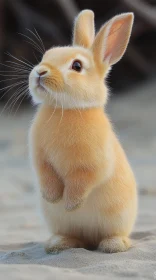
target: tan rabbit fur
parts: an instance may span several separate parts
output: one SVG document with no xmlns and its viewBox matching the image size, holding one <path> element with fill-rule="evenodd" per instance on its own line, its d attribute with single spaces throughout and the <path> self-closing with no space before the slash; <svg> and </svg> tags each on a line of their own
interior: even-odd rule
<svg viewBox="0 0 156 280">
<path fill-rule="evenodd" d="M 75 22 L 73 38 L 73 45 L 68 47 L 58 47 L 48 50 L 44 55 L 41 62 L 32 70 L 29 80 L 30 92 L 35 102 L 39 103 L 38 109 L 30 131 L 30 139 L 29 144 L 32 163 L 41 195 L 41 203 L 44 215 L 51 233 L 51 238 L 46 242 L 46 251 L 55 253 L 73 247 L 96 248 L 104 252 L 117 252 L 127 250 L 130 246 L 129 236 L 132 230 L 135 221 L 137 209 L 137 202 L 136 185 L 133 173 L 122 148 L 113 130 L 112 125 L 104 109 L 108 95 L 107 88 L 104 81 L 111 66 L 120 60 L 126 49 L 129 39 L 133 22 L 133 14 L 129 13 L 116 16 L 104 25 L 95 37 L 93 12 L 89 10 L 84 10 L 78 16 Z"/>
</svg>

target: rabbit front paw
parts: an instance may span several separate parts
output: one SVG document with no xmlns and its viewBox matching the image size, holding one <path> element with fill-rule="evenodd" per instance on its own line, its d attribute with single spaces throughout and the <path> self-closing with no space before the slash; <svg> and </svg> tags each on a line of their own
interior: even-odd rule
<svg viewBox="0 0 156 280">
<path fill-rule="evenodd" d="M 70 193 L 70 190 L 65 190 L 64 194 L 65 208 L 68 211 L 72 211 L 77 209 L 81 207 L 82 207 L 83 203 L 84 205 L 85 198 L 80 196 L 81 195 L 75 194 L 74 195 L 71 191 Z"/>
<path fill-rule="evenodd" d="M 53 186 L 51 187 L 45 187 L 41 189 L 42 197 L 47 201 L 51 203 L 56 203 L 60 201 L 63 195 L 63 188 L 53 188 Z"/>
</svg>

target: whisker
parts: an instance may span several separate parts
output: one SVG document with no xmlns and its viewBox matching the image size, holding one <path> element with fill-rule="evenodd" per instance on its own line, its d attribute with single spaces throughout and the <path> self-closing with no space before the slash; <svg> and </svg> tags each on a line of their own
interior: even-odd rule
<svg viewBox="0 0 156 280">
<path fill-rule="evenodd" d="M 31 73 L 29 72 L 31 71 L 20 69 L 22 68 L 19 68 L 11 66 L 1 63 L 0 64 L 0 65 L 4 66 L 8 68 L 9 68 L 20 71 L 21 72 Z"/>
<path fill-rule="evenodd" d="M 13 109 L 15 106 L 18 100 L 20 100 L 21 96 L 22 98 L 15 112 L 14 117 L 17 112 L 22 102 L 26 96 L 28 91 L 28 87 L 26 87 L 17 97 L 15 101 L 14 103 L 13 101 L 13 104 L 12 108 L 10 112 L 10 115 L 12 113 Z"/>
<path fill-rule="evenodd" d="M 34 57 L 35 57 L 37 62 L 39 63 L 39 59 L 38 61 L 37 57 L 33 51 Z"/>
<path fill-rule="evenodd" d="M 34 49 L 35 49 L 40 53 L 43 55 L 43 51 L 41 51 L 39 47 L 32 43 L 32 42 L 25 40 L 25 42 L 26 42 L 34 47 Z"/>
<path fill-rule="evenodd" d="M 54 98 L 55 102 L 55 108 L 53 112 L 50 117 L 46 123 L 47 125 L 49 123 L 53 116 L 56 110 L 57 104 L 57 96 L 55 100 Z"/>
<path fill-rule="evenodd" d="M 29 91 L 26 90 L 23 96 L 23 97 L 20 102 L 15 112 L 14 116 L 15 116 L 21 105 L 24 99 L 27 95 L 27 92 Z M 20 97 L 21 97 L 21 96 L 20 95 Z"/>
<path fill-rule="evenodd" d="M 41 44 L 40 48 L 41 47 L 43 51 L 44 52 L 45 52 L 45 48 L 43 42 L 36 29 L 34 27 L 34 31 L 35 29 L 36 35 L 32 30 L 28 29 L 27 29 L 32 35 L 36 37 L 36 38 Z"/>
<path fill-rule="evenodd" d="M 38 37 L 40 42 L 41 42 L 44 52 L 46 51 L 45 48 L 44 43 L 43 45 L 43 41 L 40 36 L 36 29 L 37 28 L 34 28 L 36 33 Z M 35 34 L 34 33 L 34 35 L 35 35 Z"/>
<path fill-rule="evenodd" d="M 5 80 L 0 80 L 0 83 L 3 82 L 14 80 L 19 79 L 19 77 L 13 77 L 15 78 L 3 79 Z M 26 79 L 25 80 L 26 82 Z"/>
<path fill-rule="evenodd" d="M 33 63 L 32 63 L 28 60 L 22 56 L 20 57 L 22 58 L 26 61 L 27 61 L 28 64 L 32 67 L 34 67 Z"/>
<path fill-rule="evenodd" d="M 78 111 L 82 119 L 83 120 L 84 120 L 82 116 L 82 114 L 79 108 L 76 107 L 77 106 L 76 101 L 75 99 L 74 101 L 75 105 L 75 110 Z M 84 108 L 83 107 L 83 109 L 84 109 Z"/>
<path fill-rule="evenodd" d="M 17 58 L 11 54 L 7 52 L 6 54 L 11 57 L 20 62 L 23 64 L 27 65 L 29 68 L 29 65 L 25 62 Z"/>
<path fill-rule="evenodd" d="M 1 70 L 0 73 L 8 74 L 7 73 L 11 75 L 15 75 L 15 74 L 17 75 L 18 74 L 18 75 L 22 75 L 21 71 L 20 70 Z M 30 71 L 27 72 L 30 73 Z M 25 73 L 25 72 L 24 72 Z M 12 73 L 12 74 L 11 74 Z M 25 75 L 26 75 L 26 74 Z"/>
<path fill-rule="evenodd" d="M 63 118 L 63 104 L 61 100 L 61 106 L 62 112 L 61 117 L 59 123 L 58 127 L 61 123 Z"/>
<path fill-rule="evenodd" d="M 13 64 L 13 66 L 17 67 L 21 67 L 21 69 L 27 70 L 31 71 L 30 70 L 34 67 L 30 66 L 29 67 L 18 63 L 13 61 L 5 61 L 8 63 Z"/>
<path fill-rule="evenodd" d="M 18 33 L 29 40 L 40 49 L 41 53 L 43 51 L 41 47 L 41 46 L 38 45 L 37 42 L 36 43 L 33 39 L 26 35 L 21 33 Z"/>
<path fill-rule="evenodd" d="M 82 116 L 82 114 L 79 108 L 76 108 L 76 109 L 79 113 L 82 119 L 83 120 L 84 120 Z M 76 103 L 76 102 L 75 101 L 75 103 Z"/>
<path fill-rule="evenodd" d="M 17 95 L 18 95 L 20 91 L 22 88 L 22 87 L 19 88 L 18 89 L 9 99 L 6 103 L 1 112 L 0 117 L 4 111 L 7 107 L 7 106 L 10 101 L 11 100 Z M 12 103 L 11 102 L 11 104 L 12 104 Z M 10 108 L 10 105 L 9 106 Z"/>
<path fill-rule="evenodd" d="M 26 38 L 26 39 L 31 40 L 26 42 L 33 44 L 33 46 L 38 48 L 38 49 L 43 55 L 43 51 L 42 48 L 37 44 L 38 43 L 33 40 L 33 39 L 26 35 L 21 33 L 17 33 L 19 34 Z"/>
<path fill-rule="evenodd" d="M 1 96 L 0 100 L 12 89 L 19 85 L 19 86 L 22 85 L 23 87 L 25 82 L 18 82 L 20 83 L 16 83 L 13 85 L 9 86 L 8 90 L 4 92 L 5 93 Z"/>
<path fill-rule="evenodd" d="M 1 88 L 0 91 L 4 90 L 8 88 L 13 87 L 12 83 L 11 85 Z M 24 83 L 23 81 L 19 82 L 18 82 L 13 85 L 18 85 Z"/>
<path fill-rule="evenodd" d="M 10 109 L 10 115 L 11 113 L 12 112 L 15 105 L 18 100 L 18 98 L 19 100 L 22 94 L 22 91 L 21 93 L 19 89 L 17 93 L 16 91 L 16 94 L 12 97 L 14 97 L 16 98 L 12 100 L 12 101 L 7 108 L 8 110 L 10 107 L 11 111 Z M 12 99 L 11 97 L 10 100 Z"/>
<path fill-rule="evenodd" d="M 1 74 L 0 72 L 0 76 L 7 77 L 28 77 L 28 75 L 24 74 Z"/>
</svg>

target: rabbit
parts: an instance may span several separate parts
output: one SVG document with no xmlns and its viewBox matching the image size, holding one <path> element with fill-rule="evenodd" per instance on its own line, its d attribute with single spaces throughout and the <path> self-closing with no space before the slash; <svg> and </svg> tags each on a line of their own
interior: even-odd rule
<svg viewBox="0 0 156 280">
<path fill-rule="evenodd" d="M 72 46 L 55 47 L 46 51 L 40 63 L 34 67 L 29 76 L 29 88 L 33 101 L 39 105 L 30 129 L 29 138 L 29 145 L 32 165 L 40 195 L 41 209 L 51 236 L 45 243 L 45 249 L 47 253 L 58 253 L 66 249 L 75 248 L 96 249 L 106 253 L 114 253 L 128 250 L 132 245 L 130 237 L 137 215 L 137 198 L 136 181 L 125 154 L 115 133 L 112 124 L 105 111 L 105 106 L 109 95 L 106 83 L 106 78 L 111 67 L 120 60 L 124 53 L 128 44 L 133 23 L 133 13 L 124 13 L 114 17 L 104 24 L 95 37 L 94 14 L 91 10 L 82 10 L 75 20 Z"/>
</svg>

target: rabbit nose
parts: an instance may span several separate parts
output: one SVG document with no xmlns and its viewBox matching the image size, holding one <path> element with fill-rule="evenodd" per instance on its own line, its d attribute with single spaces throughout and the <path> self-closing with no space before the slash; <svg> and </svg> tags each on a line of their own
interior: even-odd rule
<svg viewBox="0 0 156 280">
<path fill-rule="evenodd" d="M 45 76 L 46 75 L 48 71 L 44 71 L 40 72 L 37 71 L 38 75 L 41 76 Z"/>
<path fill-rule="evenodd" d="M 49 72 L 47 68 L 43 66 L 40 66 L 36 67 L 35 71 L 36 69 L 36 75 L 39 77 L 43 77 L 47 76 L 48 72 Z"/>
</svg>

